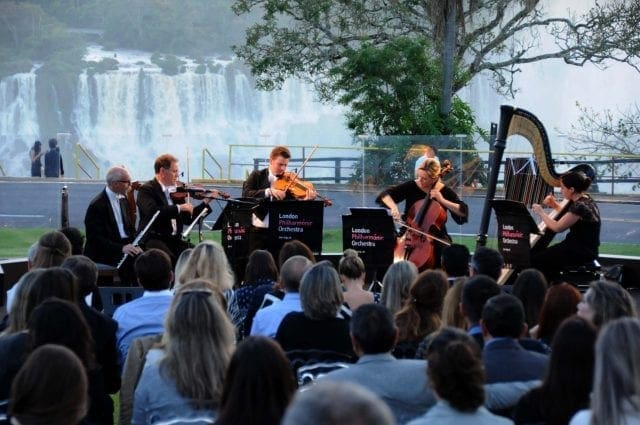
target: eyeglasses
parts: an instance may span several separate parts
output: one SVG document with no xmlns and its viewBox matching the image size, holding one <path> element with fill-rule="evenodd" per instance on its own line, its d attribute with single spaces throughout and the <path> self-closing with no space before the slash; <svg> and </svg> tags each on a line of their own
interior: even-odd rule
<svg viewBox="0 0 640 425">
<path fill-rule="evenodd" d="M 131 184 L 131 181 L 129 180 L 118 180 L 116 181 L 120 183 Z"/>
</svg>

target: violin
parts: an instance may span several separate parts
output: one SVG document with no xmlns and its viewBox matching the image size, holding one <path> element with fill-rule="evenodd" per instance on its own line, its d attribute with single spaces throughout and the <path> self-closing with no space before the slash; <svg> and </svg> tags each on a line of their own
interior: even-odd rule
<svg viewBox="0 0 640 425">
<path fill-rule="evenodd" d="M 436 242 L 449 246 L 449 241 L 433 236 L 432 233 L 441 231 L 447 219 L 447 211 L 439 202 L 430 199 L 428 192 L 424 199 L 416 202 L 409 210 L 407 222 L 404 226 L 407 230 L 403 236 L 398 239 L 394 253 L 395 258 L 404 259 L 413 262 L 420 271 L 435 268 L 437 261 L 435 247 Z M 452 168 L 450 161 L 444 160 L 440 173 L 440 178 L 450 172 Z M 439 179 L 432 189 L 441 189 L 444 185 Z"/>
<path fill-rule="evenodd" d="M 218 190 L 205 189 L 204 186 L 200 185 L 186 184 L 182 182 L 177 182 L 176 187 L 176 191 L 169 194 L 174 202 L 178 202 L 186 200 L 187 197 L 191 197 L 197 200 L 212 199 L 228 199 L 232 196 L 229 193 Z"/>
<path fill-rule="evenodd" d="M 297 174 L 292 172 L 285 172 L 274 181 L 273 188 L 277 190 L 281 190 L 286 192 L 296 199 L 300 199 L 301 200 L 306 198 L 310 190 L 315 190 L 313 184 L 298 178 Z M 317 197 L 324 201 L 325 206 L 332 206 L 332 201 L 316 193 Z"/>
</svg>

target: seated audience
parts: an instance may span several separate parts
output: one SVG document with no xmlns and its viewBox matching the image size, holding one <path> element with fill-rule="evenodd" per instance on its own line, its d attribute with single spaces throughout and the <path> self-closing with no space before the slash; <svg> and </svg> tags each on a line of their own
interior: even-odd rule
<svg viewBox="0 0 640 425">
<path fill-rule="evenodd" d="M 530 330 L 538 324 L 539 317 L 547 289 L 547 283 L 546 279 L 542 273 L 536 269 L 529 268 L 524 270 L 519 273 L 514 283 L 511 293 L 521 301 L 525 310 L 525 320 Z"/>
<path fill-rule="evenodd" d="M 487 300 L 492 297 L 501 293 L 501 289 L 494 279 L 484 275 L 479 275 L 470 277 L 462 288 L 461 305 L 461 312 L 464 317 L 467 324 L 468 333 L 473 337 L 481 348 L 484 346 L 484 340 L 482 330 L 480 323 L 483 308 Z"/>
<path fill-rule="evenodd" d="M 316 264 L 316 259 L 313 253 L 309 247 L 305 243 L 295 239 L 293 239 L 284 243 L 280 249 L 278 256 L 278 265 L 280 269 L 285 261 L 293 256 L 298 255 L 302 256 L 308 259 L 311 263 Z"/>
<path fill-rule="evenodd" d="M 402 306 L 404 302 L 409 296 L 409 289 L 418 274 L 418 268 L 411 262 L 404 260 L 391 264 L 384 275 L 382 283 L 381 303 L 387 307 L 392 314 L 395 314 Z"/>
<path fill-rule="evenodd" d="M 17 375 L 12 387 L 9 413 L 12 417 L 12 424 L 17 425 L 39 424 L 58 425 L 76 425 L 86 416 L 88 405 L 87 391 L 88 387 L 86 372 L 81 361 L 74 352 L 63 346 L 51 344 L 45 344 L 35 349 L 29 356 Z"/>
<path fill-rule="evenodd" d="M 350 249 L 346 249 L 338 265 L 338 272 L 344 289 L 343 296 L 346 304 L 352 311 L 356 310 L 361 305 L 380 301 L 375 299 L 374 293 L 364 289 L 366 272 L 364 262 L 358 255 L 357 251 Z"/>
<path fill-rule="evenodd" d="M 235 336 L 234 328 L 223 306 L 221 293 L 201 282 L 185 283 L 177 290 L 166 319 L 163 341 L 164 349 L 152 349 L 148 352 L 144 368 L 135 392 L 132 424 L 144 424 L 164 421 L 176 423 L 204 424 L 212 422 L 216 417 L 222 394 L 224 376 L 234 348 Z"/>
<path fill-rule="evenodd" d="M 296 382 L 290 367 L 288 359 L 278 344 L 270 338 L 259 336 L 245 338 L 238 346 L 230 361 L 225 377 L 219 415 L 214 425 L 279 425 L 286 409 L 296 391 Z"/>
<path fill-rule="evenodd" d="M 32 284 L 35 279 L 47 269 L 38 268 L 40 269 L 33 269 L 22 275 L 16 284 L 17 288 L 14 294 L 14 298 L 12 311 L 6 320 L 8 321 L 7 326 L 0 335 L 8 335 L 17 333 L 27 329 L 28 318 L 26 314 L 27 298 Z"/>
<path fill-rule="evenodd" d="M 637 317 L 637 312 L 635 303 L 629 292 L 616 282 L 602 281 L 592 281 L 578 306 L 578 315 L 592 322 L 597 328 L 601 328 L 610 321 L 622 317 Z"/>
<path fill-rule="evenodd" d="M 537 326 L 530 330 L 531 337 L 539 340 L 548 345 L 550 345 L 559 326 L 566 319 L 576 314 L 578 304 L 582 298 L 580 292 L 574 286 L 567 283 L 559 283 L 551 286 L 547 292 L 542 307 L 539 318 L 539 322 Z"/>
<path fill-rule="evenodd" d="M 426 364 L 424 360 L 397 359 L 391 354 L 398 337 L 398 329 L 391 314 L 385 306 L 374 304 L 366 304 L 354 311 L 350 325 L 353 350 L 359 358 L 357 362 L 347 368 L 333 371 L 319 378 L 320 382 L 329 381 L 352 382 L 363 386 L 381 398 L 390 408 L 397 422 L 402 424 L 426 412 L 437 401 L 426 380 Z"/>
<path fill-rule="evenodd" d="M 485 247 L 478 247 L 473 254 L 469 266 L 469 270 L 470 276 L 480 275 L 485 275 L 491 277 L 497 282 L 501 274 L 504 263 L 502 255 L 497 250 Z"/>
<path fill-rule="evenodd" d="M 481 325 L 485 342 L 482 354 L 482 361 L 485 370 L 487 383 L 538 380 L 543 378 L 547 367 L 548 359 L 546 355 L 524 349 L 518 342 L 528 331 L 524 318 L 524 311 L 521 302 L 514 296 L 507 294 L 500 294 L 489 299 L 483 307 Z"/>
<path fill-rule="evenodd" d="M 469 274 L 470 253 L 467 247 L 464 245 L 454 243 L 444 248 L 443 247 L 441 265 L 442 269 L 447 275 L 447 279 L 452 285 L 457 279 L 467 277 Z"/>
<path fill-rule="evenodd" d="M 611 321 L 602 329 L 596 343 L 594 380 L 589 410 L 580 411 L 570 420 L 570 425 L 640 425 L 640 321 L 636 318 L 626 317 Z"/>
<path fill-rule="evenodd" d="M 437 403 L 422 416 L 410 422 L 409 425 L 489 425 L 512 424 L 510 420 L 495 415 L 489 412 L 483 405 L 485 399 L 484 380 L 484 374 L 478 346 L 470 336 L 463 331 L 456 328 L 444 328 L 435 335 L 428 349 L 427 356 L 427 373 L 432 387 L 438 399 Z"/>
<path fill-rule="evenodd" d="M 302 308 L 299 291 L 300 282 L 305 272 L 312 266 L 312 262 L 305 257 L 300 255 L 296 255 L 286 260 L 281 267 L 280 276 L 280 284 L 283 288 L 285 292 L 284 298 L 280 301 L 258 310 L 253 321 L 251 331 L 251 335 L 263 335 L 274 338 L 282 320 L 289 312 L 301 312 Z"/>
<path fill-rule="evenodd" d="M 85 237 L 78 228 L 74 227 L 65 227 L 58 230 L 66 236 L 69 241 L 71 245 L 71 255 L 82 255 L 84 250 Z"/>
<path fill-rule="evenodd" d="M 398 343 L 393 353 L 396 358 L 415 358 L 417 347 L 425 337 L 440 328 L 442 308 L 445 295 L 449 287 L 445 274 L 438 270 L 426 270 L 418 275 L 410 288 L 409 298 L 405 302 L 403 306 L 395 315 L 395 320 L 399 330 Z"/>
<path fill-rule="evenodd" d="M 350 425 L 391 425 L 396 424 L 389 409 L 375 394 L 361 386 L 352 383 L 336 382 L 321 382 L 302 392 L 297 393 L 292 403 L 287 410 L 281 425 L 327 425 L 331 424 Z"/>
<path fill-rule="evenodd" d="M 173 279 L 171 260 L 167 253 L 159 249 L 152 248 L 137 256 L 134 265 L 136 277 L 140 286 L 144 288 L 144 292 L 142 296 L 126 303 L 117 308 L 114 313 L 113 318 L 118 324 L 117 337 L 117 343 L 119 354 L 119 364 L 123 366 L 131 341 L 135 338 L 147 335 L 162 333 L 164 329 L 164 319 L 173 298 L 169 288 Z"/>
<path fill-rule="evenodd" d="M 462 329 L 466 329 L 465 317 L 461 313 L 460 305 L 462 300 L 462 290 L 468 278 L 460 278 L 448 289 L 443 302 L 442 319 L 441 327 L 456 327 Z"/>
<path fill-rule="evenodd" d="M 180 282 L 186 282 L 195 279 L 206 279 L 211 280 L 220 292 L 224 294 L 228 303 L 233 294 L 234 275 L 222 246 L 217 242 L 210 240 L 204 240 L 194 247 L 189 257 L 186 265 L 179 278 Z"/>
<path fill-rule="evenodd" d="M 173 284 L 172 289 L 175 292 L 180 285 L 185 282 L 180 281 L 180 277 L 187 266 L 189 258 L 194 248 L 187 248 L 180 254 L 176 262 L 174 273 L 174 280 Z"/>
<path fill-rule="evenodd" d="M 323 350 L 354 357 L 349 336 L 349 317 L 343 317 L 340 312 L 344 301 L 338 273 L 329 262 L 321 262 L 312 266 L 303 276 L 300 285 L 300 300 L 304 312 L 291 312 L 284 317 L 276 333 L 276 338 L 285 352 L 292 350 Z"/>
<path fill-rule="evenodd" d="M 549 366 L 541 386 L 532 390 L 520 399 L 514 411 L 513 417 L 516 424 L 551 424 L 566 425 L 577 411 L 588 407 L 590 394 L 592 389 L 595 344 L 597 335 L 595 327 L 587 321 L 577 316 L 564 321 L 557 331 L 557 335 L 553 340 L 552 349 L 549 361 Z"/>
</svg>

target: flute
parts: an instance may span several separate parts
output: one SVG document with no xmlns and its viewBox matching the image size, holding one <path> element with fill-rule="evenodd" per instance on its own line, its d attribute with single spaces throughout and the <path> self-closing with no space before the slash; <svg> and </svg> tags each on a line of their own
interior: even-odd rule
<svg viewBox="0 0 640 425">
<path fill-rule="evenodd" d="M 154 214 L 149 222 L 146 226 L 136 237 L 132 243 L 132 245 L 137 246 L 138 246 L 140 242 L 146 233 L 151 227 L 155 220 L 158 216 L 160 213 L 159 209 L 155 214 Z M 116 267 L 118 270 L 122 266 L 128 256 L 129 255 L 125 253 L 120 261 Z"/>
</svg>

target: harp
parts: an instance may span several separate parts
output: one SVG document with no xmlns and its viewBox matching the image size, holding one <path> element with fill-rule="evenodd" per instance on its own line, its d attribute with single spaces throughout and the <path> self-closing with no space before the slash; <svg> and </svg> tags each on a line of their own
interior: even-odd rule
<svg viewBox="0 0 640 425">
<path fill-rule="evenodd" d="M 539 169 L 539 175 L 546 184 L 553 187 L 559 187 L 561 174 L 555 171 L 548 138 L 545 128 L 535 115 L 525 110 L 502 104 L 500 111 L 500 120 L 496 139 L 485 201 L 481 218 L 480 228 L 476 240 L 476 247 L 486 246 L 488 228 L 491 215 L 491 202 L 495 197 L 496 188 L 502 159 L 506 145 L 507 138 L 513 135 L 519 135 L 525 138 L 533 147 L 533 153 Z M 543 234 L 539 239 L 531 239 L 532 246 L 535 242 L 537 248 L 543 248 L 553 239 L 554 233 L 540 225 L 539 228 Z M 582 171 L 594 181 L 596 177 L 595 169 L 590 164 L 580 164 L 567 171 Z M 556 218 L 560 217 L 567 209 L 558 211 Z M 536 202 L 540 202 L 539 198 Z"/>
</svg>

